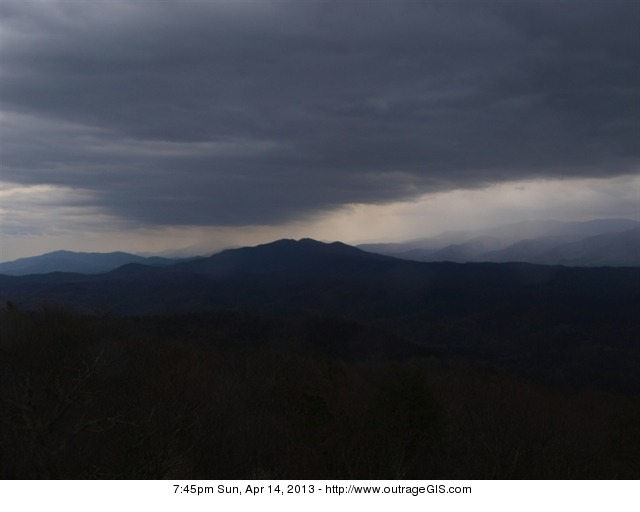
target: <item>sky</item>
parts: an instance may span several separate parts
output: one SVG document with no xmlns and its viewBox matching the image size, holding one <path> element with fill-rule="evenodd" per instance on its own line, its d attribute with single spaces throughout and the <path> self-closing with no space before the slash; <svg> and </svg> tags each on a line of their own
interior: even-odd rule
<svg viewBox="0 0 640 512">
<path fill-rule="evenodd" d="M 284 238 L 309 237 L 353 243 L 401 240 L 528 219 L 584 220 L 607 217 L 640 218 L 640 3 L 635 0 L 404 1 L 400 0 L 283 1 L 127 0 L 1 0 L 0 15 L 0 262 L 59 249 L 159 253 L 178 249 L 198 253 Z"/>
</svg>

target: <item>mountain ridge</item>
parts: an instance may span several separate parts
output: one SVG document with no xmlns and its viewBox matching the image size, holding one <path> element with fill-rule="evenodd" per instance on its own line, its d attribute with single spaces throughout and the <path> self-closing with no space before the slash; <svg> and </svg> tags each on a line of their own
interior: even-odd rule
<svg viewBox="0 0 640 512">
<path fill-rule="evenodd" d="M 450 261 L 458 263 L 475 262 L 523 262 L 551 265 L 592 266 L 640 266 L 640 222 L 627 219 L 595 219 L 586 222 L 530 221 L 499 226 L 488 230 L 443 233 L 435 237 L 391 244 L 363 244 L 354 247 L 337 241 L 326 244 L 310 238 L 292 239 L 286 238 L 255 246 L 226 249 L 207 257 L 199 256 L 172 259 L 159 256 L 142 256 L 121 251 L 104 253 L 61 250 L 0 263 L 0 274 L 19 276 L 57 272 L 69 272 L 85 274 L 98 274 L 114 270 L 121 266 L 133 263 L 161 267 L 175 266 L 182 270 L 198 270 L 220 275 L 232 270 L 245 257 L 244 265 L 252 267 L 252 272 L 268 271 L 261 258 L 273 260 L 278 252 L 292 247 L 297 254 L 285 256 L 292 260 L 279 266 L 282 272 L 299 270 L 313 264 L 313 261 L 304 262 L 305 258 L 314 258 L 313 248 L 322 250 L 325 255 L 343 263 L 360 255 L 356 250 L 381 257 L 389 257 L 421 262 Z M 607 243 L 612 247 L 607 256 Z M 370 257 L 370 265 L 375 261 Z"/>
<path fill-rule="evenodd" d="M 476 232 L 462 232 L 411 241 L 404 243 L 359 245 L 362 249 L 414 261 L 433 262 L 437 261 L 470 262 L 522 262 L 551 265 L 588 266 L 640 266 L 640 222 L 627 219 L 595 219 L 590 221 L 580 222 L 545 221 L 529 221 L 506 225 Z M 612 245 L 608 251 L 606 243 Z"/>
<path fill-rule="evenodd" d="M 170 265 L 181 260 L 155 256 L 145 257 L 121 251 L 103 252 L 80 252 L 64 250 L 57 250 L 40 255 L 22 258 L 6 262 L 0 263 L 0 274 L 19 276 L 34 274 L 44 274 L 54 272 L 68 272 L 86 274 L 97 274 L 110 271 L 120 266 L 132 263 L 143 263 L 149 265 L 159 266 Z"/>
<path fill-rule="evenodd" d="M 103 274 L 56 273 L 21 276 L 0 275 L 0 301 L 7 311 L 46 311 L 49 303 L 80 312 L 132 317 L 230 311 L 282 317 L 328 316 L 344 318 L 386 331 L 402 340 L 422 346 L 429 352 L 457 358 L 491 361 L 513 371 L 543 375 L 552 380 L 569 370 L 574 359 L 584 361 L 584 380 L 598 374 L 602 382 L 625 389 L 640 389 L 640 377 L 627 369 L 639 357 L 637 312 L 640 302 L 640 268 L 550 266 L 525 263 L 488 263 L 416 262 L 372 254 L 340 243 L 328 244 L 311 240 L 297 241 L 283 240 L 261 246 L 225 251 L 208 259 L 164 267 L 132 263 Z M 318 333 L 318 343 L 331 345 L 333 333 Z M 612 362 L 601 368 L 603 357 Z M 368 335 L 360 342 L 368 343 Z"/>
<path fill-rule="evenodd" d="M 289 274 L 313 270 L 325 269 L 329 266 L 344 265 L 354 261 L 363 262 L 376 262 L 394 260 L 392 257 L 370 253 L 338 241 L 328 243 L 320 242 L 310 238 L 303 238 L 299 240 L 283 239 L 251 247 L 228 249 L 209 257 L 190 262 L 180 263 L 174 266 L 175 269 L 220 276 L 226 275 L 240 271 L 256 274 L 283 273 Z"/>
</svg>

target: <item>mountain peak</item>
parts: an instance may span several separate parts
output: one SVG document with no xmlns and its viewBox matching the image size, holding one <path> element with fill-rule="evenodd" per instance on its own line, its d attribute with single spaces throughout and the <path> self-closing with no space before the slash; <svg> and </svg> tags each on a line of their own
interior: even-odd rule
<svg viewBox="0 0 640 512">
<path fill-rule="evenodd" d="M 254 247 L 260 247 L 276 245 L 287 246 L 302 246 L 300 245 L 315 246 L 328 245 L 327 243 L 318 241 L 314 239 L 310 238 L 292 239 L 284 238 L 256 246 Z"/>
<path fill-rule="evenodd" d="M 352 262 L 370 262 L 390 259 L 389 257 L 368 253 L 359 249 L 340 242 L 325 243 L 309 238 L 303 238 L 298 240 L 290 239 L 281 239 L 272 242 L 251 247 L 228 249 L 205 259 L 178 265 L 183 270 L 199 273 L 203 272 L 209 274 L 222 276 L 239 273 L 256 274 L 279 273 L 285 273 L 289 274 L 304 271 L 325 269 Z"/>
</svg>

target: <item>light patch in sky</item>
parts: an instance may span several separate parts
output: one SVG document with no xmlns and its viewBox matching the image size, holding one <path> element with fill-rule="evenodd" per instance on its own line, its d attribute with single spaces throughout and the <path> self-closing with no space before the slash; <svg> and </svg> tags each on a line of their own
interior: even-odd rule
<svg viewBox="0 0 640 512">
<path fill-rule="evenodd" d="M 535 219 L 554 219 L 568 221 L 590 220 L 596 218 L 628 218 L 640 221 L 640 175 L 606 179 L 536 180 L 502 183 L 479 189 L 456 190 L 424 195 L 412 202 L 400 202 L 383 205 L 354 205 L 332 213 L 314 227 L 319 237 L 329 238 L 333 237 L 354 243 L 383 242 L 398 242 L 410 239 L 434 236 L 446 231 L 471 230 Z"/>
<path fill-rule="evenodd" d="M 433 236 L 446 231 L 471 230 L 532 219 L 585 220 L 596 218 L 628 218 L 640 221 L 640 174 L 609 179 L 539 180 L 500 183 L 480 189 L 459 190 L 423 195 L 418 200 L 380 205 L 353 204 L 307 221 L 292 222 L 278 226 L 255 226 L 233 227 L 198 226 L 142 227 L 105 214 L 86 205 L 88 192 L 78 189 L 46 185 L 24 186 L 5 184 L 0 188 L 2 239 L 0 262 L 60 249 L 105 252 L 120 250 L 137 253 L 161 253 L 185 255 L 207 254 L 229 247 L 266 243 L 276 239 L 310 237 L 325 241 L 340 240 L 350 244 L 398 241 Z"/>
<path fill-rule="evenodd" d="M 0 219 L 1 233 L 4 242 L 6 237 L 37 236 L 56 236 L 65 234 L 82 233 L 88 230 L 99 230 L 108 229 L 105 216 L 101 214 L 99 210 L 89 205 L 90 194 L 85 190 L 69 187 L 50 185 L 22 185 L 2 183 L 0 187 L 0 211 L 2 215 Z"/>
</svg>

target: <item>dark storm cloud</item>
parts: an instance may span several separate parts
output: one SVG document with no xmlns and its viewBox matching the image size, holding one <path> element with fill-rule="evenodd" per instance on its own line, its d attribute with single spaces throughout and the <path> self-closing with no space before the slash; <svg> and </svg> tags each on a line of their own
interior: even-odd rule
<svg viewBox="0 0 640 512">
<path fill-rule="evenodd" d="M 636 1 L 390 2 L 163 2 L 133 1 L 96 2 L 4 0 L 1 5 L 0 94 L 2 113 L 2 180 L 22 184 L 51 184 L 84 189 L 86 204 L 140 223 L 230 225 L 275 223 L 354 202 L 377 203 L 412 197 L 422 193 L 532 177 L 608 177 L 637 171 L 640 110 L 638 72 L 640 45 L 636 30 L 640 12 Z"/>
</svg>

